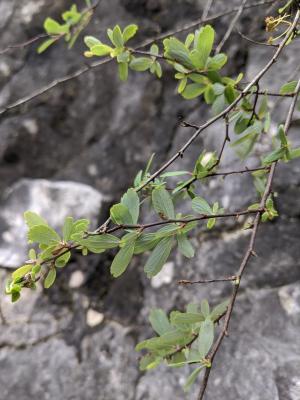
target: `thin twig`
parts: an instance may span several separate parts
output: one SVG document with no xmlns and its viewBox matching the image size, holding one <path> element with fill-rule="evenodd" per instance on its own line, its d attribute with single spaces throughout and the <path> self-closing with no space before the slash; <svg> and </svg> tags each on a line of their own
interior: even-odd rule
<svg viewBox="0 0 300 400">
<path fill-rule="evenodd" d="M 88 65 L 83 66 L 73 73 L 68 74 L 63 77 L 56 79 L 48 84 L 26 96 L 15 101 L 0 109 L 0 116 L 5 114 L 9 111 L 19 107 L 35 99 L 41 95 L 51 90 L 56 87 L 69 81 L 77 78 L 91 70 L 95 69 L 99 67 L 112 61 L 113 59 L 107 57 L 99 61 L 94 62 Z M 189 30 L 203 23 L 210 22 L 231 14 L 237 12 L 239 8 L 234 8 L 226 12 L 216 14 L 203 20 L 201 18 L 196 20 L 192 23 L 184 25 L 183 26 L 167 32 L 145 41 L 141 45 L 137 46 L 135 50 L 141 49 L 145 47 L 172 35 Z M 274 3 L 274 0 L 270 0 L 268 1 L 262 1 L 243 7 L 246 9 L 248 9 L 259 6 L 262 6 Z"/>
<path fill-rule="evenodd" d="M 217 46 L 215 52 L 216 54 L 220 53 L 225 44 L 230 36 L 235 26 L 243 11 L 246 4 L 247 0 L 243 0 L 235 16 L 232 20 L 225 34 L 220 42 Z"/>
<path fill-rule="evenodd" d="M 236 276 L 235 285 L 228 308 L 226 313 L 223 327 L 211 351 L 208 356 L 211 366 L 212 364 L 224 338 L 228 333 L 229 324 L 231 319 L 235 302 L 239 289 L 241 280 L 245 270 L 252 255 L 255 255 L 254 248 L 260 222 L 261 218 L 261 210 L 256 215 L 254 220 L 252 233 L 250 239 L 249 245 L 243 258 Z M 260 203 L 260 209 L 264 209 L 268 198 L 271 192 L 277 161 L 272 163 L 265 190 Z M 296 104 L 298 95 L 300 91 L 300 80 L 299 78 L 295 92 L 296 94 L 291 103 L 284 127 L 285 134 L 287 134 L 289 129 Z M 211 370 L 211 367 L 210 368 L 206 368 L 204 378 L 199 393 L 198 400 L 203 400 Z M 300 11 L 298 9 L 294 22 L 299 20 Z"/>
<path fill-rule="evenodd" d="M 232 282 L 236 280 L 238 278 L 235 276 L 231 276 L 229 277 L 212 279 L 200 280 L 195 281 L 183 280 L 178 281 L 178 284 L 186 285 L 201 284 L 213 283 L 220 282 Z"/>
<path fill-rule="evenodd" d="M 251 38 L 250 38 L 242 33 L 238 28 L 235 28 L 237 33 L 245 40 L 253 44 L 262 46 L 273 47 L 278 47 L 278 44 L 275 44 L 263 42 L 257 41 Z"/>
</svg>

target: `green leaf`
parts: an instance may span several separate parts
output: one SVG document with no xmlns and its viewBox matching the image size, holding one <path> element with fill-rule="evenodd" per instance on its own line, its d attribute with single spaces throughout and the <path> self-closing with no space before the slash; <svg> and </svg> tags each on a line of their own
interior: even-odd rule
<svg viewBox="0 0 300 400">
<path fill-rule="evenodd" d="M 148 354 L 141 358 L 139 365 L 140 370 L 143 371 L 147 371 L 155 368 L 159 365 L 162 360 L 161 358 L 151 354 Z"/>
<path fill-rule="evenodd" d="M 193 99 L 201 95 L 205 92 L 206 88 L 206 85 L 202 84 L 194 83 L 187 85 L 182 93 L 182 96 L 186 99 Z"/>
<path fill-rule="evenodd" d="M 186 46 L 184 44 L 174 37 L 172 37 L 168 39 L 163 40 L 165 52 L 165 56 L 174 60 L 181 64 L 185 67 L 192 69 L 194 68 L 192 61 L 191 63 L 190 53 Z"/>
<path fill-rule="evenodd" d="M 84 39 L 84 43 L 85 43 L 87 47 L 91 49 L 93 47 L 97 45 L 101 45 L 102 44 L 101 41 L 96 38 L 92 36 L 85 36 Z"/>
<path fill-rule="evenodd" d="M 56 278 L 56 270 L 55 268 L 51 268 L 48 273 L 45 279 L 44 283 L 44 287 L 47 289 L 51 287 L 54 283 Z"/>
<path fill-rule="evenodd" d="M 202 370 L 204 367 L 205 366 L 201 366 L 197 368 L 189 375 L 189 376 L 184 386 L 184 391 L 186 392 L 190 390 L 190 388 L 196 380 L 199 374 Z"/>
<path fill-rule="evenodd" d="M 211 104 L 215 101 L 216 97 L 213 89 L 213 85 L 209 84 L 211 85 L 207 85 L 204 94 L 204 99 L 207 104 Z"/>
<path fill-rule="evenodd" d="M 19 300 L 21 296 L 20 292 L 13 291 L 11 294 L 12 303 L 14 303 Z"/>
<path fill-rule="evenodd" d="M 145 71 L 150 68 L 151 64 L 152 64 L 152 60 L 148 58 L 144 57 L 140 57 L 140 58 L 133 58 L 129 65 L 131 69 L 132 69 L 136 71 Z"/>
<path fill-rule="evenodd" d="M 298 148 L 292 149 L 290 152 L 291 159 L 294 159 L 300 157 L 300 147 Z"/>
<path fill-rule="evenodd" d="M 73 225 L 71 239 L 72 239 L 73 234 L 78 234 L 83 233 L 87 230 L 90 223 L 89 220 L 85 219 L 80 219 L 75 222 L 74 223 Z"/>
<path fill-rule="evenodd" d="M 61 240 L 59 236 L 53 229 L 48 226 L 44 225 L 36 225 L 31 228 L 30 229 L 28 233 L 28 240 L 31 242 L 36 242 L 41 244 L 50 245 L 60 241 Z"/>
<path fill-rule="evenodd" d="M 291 94 L 294 93 L 295 90 L 297 85 L 297 81 L 291 81 L 286 83 L 281 87 L 281 88 L 279 93 L 283 95 L 287 94 Z"/>
<path fill-rule="evenodd" d="M 36 213 L 31 211 L 26 211 L 24 214 L 24 218 L 28 228 L 32 228 L 33 226 L 40 225 L 45 225 L 47 226 L 48 224 L 43 218 Z"/>
<path fill-rule="evenodd" d="M 133 223 L 136 224 L 138 220 L 139 216 L 140 203 L 138 194 L 137 193 L 133 188 L 131 188 L 127 190 L 127 191 L 123 196 L 121 200 L 121 204 L 125 205 L 129 211 L 130 214 L 132 218 Z"/>
<path fill-rule="evenodd" d="M 198 348 L 201 358 L 205 358 L 209 351 L 214 341 L 214 325 L 213 321 L 209 318 L 206 318 L 204 322 L 201 324 L 200 331 L 198 339 Z"/>
<path fill-rule="evenodd" d="M 112 263 L 111 268 L 110 270 L 112 275 L 116 278 L 123 274 L 127 268 L 133 256 L 135 244 L 134 240 L 129 242 L 125 246 L 121 248 L 115 257 Z"/>
<path fill-rule="evenodd" d="M 209 304 L 207 300 L 203 300 L 201 303 L 201 310 L 202 314 L 206 317 L 208 317 L 210 313 L 210 309 Z"/>
<path fill-rule="evenodd" d="M 122 81 L 126 81 L 128 77 L 128 63 L 124 62 L 119 62 L 121 63 L 118 63 L 119 76 Z"/>
<path fill-rule="evenodd" d="M 270 164 L 283 158 L 285 154 L 285 150 L 284 148 L 280 148 L 275 150 L 265 157 L 263 159 L 263 165 Z"/>
<path fill-rule="evenodd" d="M 156 76 L 160 79 L 162 76 L 162 68 L 159 62 L 157 60 L 154 65 L 155 65 L 155 70 Z"/>
<path fill-rule="evenodd" d="M 37 52 L 39 54 L 43 53 L 45 50 L 49 48 L 52 44 L 56 42 L 58 40 L 55 38 L 51 38 L 46 40 L 38 47 Z"/>
<path fill-rule="evenodd" d="M 221 113 L 226 107 L 226 99 L 224 94 L 221 95 L 216 97 L 215 101 L 213 102 L 212 109 L 213 115 L 217 115 Z"/>
<path fill-rule="evenodd" d="M 120 239 L 110 234 L 103 234 L 99 235 L 92 235 L 85 239 L 82 239 L 78 240 L 79 244 L 85 247 L 90 251 L 94 253 L 101 253 L 108 249 L 111 249 L 117 247 L 120 243 Z"/>
<path fill-rule="evenodd" d="M 177 236 L 178 248 L 181 254 L 188 258 L 190 258 L 194 257 L 195 251 L 193 247 L 185 234 L 177 234 Z"/>
<path fill-rule="evenodd" d="M 215 226 L 216 222 L 216 218 L 210 218 L 207 222 L 207 228 L 210 229 L 211 229 Z"/>
<path fill-rule="evenodd" d="M 145 273 L 146 273 L 149 278 L 154 276 L 158 274 L 161 270 L 163 266 L 166 262 L 171 252 L 173 244 L 173 238 L 171 237 L 166 237 L 159 242 L 152 252 L 148 259 L 144 268 Z"/>
<path fill-rule="evenodd" d="M 138 29 L 138 26 L 134 24 L 131 24 L 126 27 L 123 32 L 123 39 L 125 44 L 129 39 L 130 39 L 135 36 L 136 33 Z"/>
<path fill-rule="evenodd" d="M 219 304 L 215 307 L 213 309 L 210 315 L 210 317 L 214 322 L 220 318 L 226 311 L 228 307 L 230 301 L 228 300 L 225 301 Z"/>
<path fill-rule="evenodd" d="M 114 223 L 119 224 L 124 224 L 128 225 L 133 224 L 133 219 L 131 214 L 129 210 L 124 204 L 118 203 L 111 207 L 110 211 L 110 215 Z"/>
<path fill-rule="evenodd" d="M 149 320 L 154 331 L 160 335 L 162 335 L 172 330 L 173 330 L 173 328 L 170 323 L 165 312 L 161 309 L 155 309 L 150 312 Z"/>
<path fill-rule="evenodd" d="M 190 175 L 192 174 L 188 171 L 170 171 L 172 172 L 167 172 L 162 174 L 162 175 L 159 176 L 163 178 L 167 177 L 170 177 L 186 175 Z"/>
<path fill-rule="evenodd" d="M 204 69 L 209 56 L 212 50 L 214 41 L 215 33 L 214 29 L 209 25 L 205 25 L 207 26 L 201 28 L 196 34 L 195 39 L 195 47 L 199 52 L 201 56 L 201 62 L 199 68 Z"/>
<path fill-rule="evenodd" d="M 236 97 L 236 92 L 232 85 L 227 85 L 225 89 L 225 95 L 226 99 L 230 105 L 234 101 Z"/>
<path fill-rule="evenodd" d="M 227 55 L 220 53 L 221 54 L 216 54 L 215 56 L 211 58 L 209 56 L 206 66 L 207 69 L 215 70 L 219 70 L 227 63 L 227 59 L 228 59 Z"/>
<path fill-rule="evenodd" d="M 44 28 L 48 34 L 60 34 L 61 32 L 61 26 L 58 22 L 53 19 L 48 17 L 44 22 Z"/>
<path fill-rule="evenodd" d="M 55 266 L 59 268 L 63 268 L 68 262 L 69 261 L 71 256 L 71 252 L 69 251 L 64 254 L 56 259 L 55 262 Z"/>
<path fill-rule="evenodd" d="M 72 217 L 66 217 L 64 223 L 62 231 L 63 235 L 63 239 L 65 242 L 69 241 L 72 233 L 73 225 L 74 221 Z"/>
<path fill-rule="evenodd" d="M 278 136 L 281 143 L 282 148 L 283 147 L 288 145 L 288 142 L 287 137 L 285 133 L 284 126 L 282 125 L 280 125 L 278 131 Z"/>
<path fill-rule="evenodd" d="M 178 89 L 177 90 L 179 94 L 183 93 L 183 92 L 185 89 L 188 81 L 187 78 L 183 78 L 180 82 L 178 86 Z"/>
<path fill-rule="evenodd" d="M 118 48 L 123 47 L 124 43 L 123 36 L 120 28 L 119 25 L 116 25 L 113 30 L 112 36 L 113 42 L 114 45 Z"/>
<path fill-rule="evenodd" d="M 24 265 L 16 270 L 12 273 L 12 277 L 14 281 L 18 279 L 23 277 L 24 276 L 29 272 L 31 271 L 32 267 L 32 265 Z"/>
<path fill-rule="evenodd" d="M 212 210 L 210 206 L 206 200 L 200 197 L 195 197 L 192 201 L 192 209 L 199 214 L 207 215 L 211 215 L 212 214 Z"/>
<path fill-rule="evenodd" d="M 172 199 L 170 195 L 166 189 L 162 187 L 156 187 L 152 192 L 152 200 L 153 206 L 155 210 L 161 217 L 170 219 L 174 219 L 175 217 L 175 212 L 173 203 Z"/>
<path fill-rule="evenodd" d="M 192 312 L 183 313 L 177 312 L 172 320 L 172 323 L 175 325 L 190 324 L 195 324 L 201 322 L 203 322 L 205 319 L 202 313 L 190 313 Z"/>
<path fill-rule="evenodd" d="M 134 254 L 138 254 L 143 253 L 154 248 L 156 246 L 160 239 L 158 238 L 157 237 L 155 233 L 148 233 L 144 234 L 143 232 L 138 238 L 135 243 L 135 245 Z"/>
<path fill-rule="evenodd" d="M 109 55 L 112 51 L 113 49 L 111 47 L 104 44 L 99 44 L 92 46 L 90 50 L 93 54 L 93 55 L 98 56 L 104 56 Z"/>
</svg>

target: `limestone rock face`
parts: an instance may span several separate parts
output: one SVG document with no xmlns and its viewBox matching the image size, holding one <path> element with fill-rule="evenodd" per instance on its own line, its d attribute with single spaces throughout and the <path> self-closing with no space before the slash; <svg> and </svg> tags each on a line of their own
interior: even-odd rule
<svg viewBox="0 0 300 400">
<path fill-rule="evenodd" d="M 220 221 L 209 235 L 202 225 L 191 239 L 197 251 L 194 259 L 187 261 L 174 252 L 164 271 L 150 282 L 143 273 L 144 257 L 135 257 L 126 275 L 115 280 L 108 274 L 113 254 L 93 255 L 84 258 L 75 254 L 67 268 L 59 272 L 57 284 L 48 291 L 25 292 L 21 302 L 12 305 L 4 295 L 0 294 L 0 399 L 43 400 L 112 400 L 197 399 L 197 383 L 190 394 L 183 394 L 182 386 L 190 370 L 167 369 L 163 367 L 145 374 L 140 374 L 134 346 L 137 342 L 152 335 L 147 318 L 152 307 L 182 310 L 186 304 L 208 298 L 213 304 L 229 296 L 230 284 L 214 284 L 207 286 L 178 287 L 177 280 L 211 278 L 234 274 L 247 247 L 249 232 L 241 230 L 244 219 Z M 58 229 L 66 216 L 87 217 L 96 225 L 106 219 L 109 208 L 131 184 L 138 170 L 144 167 L 151 154 L 155 152 L 155 168 L 174 153 L 194 132 L 179 125 L 178 117 L 183 116 L 187 121 L 199 124 L 209 118 L 207 108 L 198 100 L 186 102 L 176 94 L 174 79 L 169 70 L 160 81 L 147 74 L 130 73 L 128 83 L 119 83 L 115 64 L 109 63 L 58 86 L 27 104 L 0 116 L 0 280 L 2 289 L 11 269 L 26 260 L 25 226 L 21 215 L 28 209 L 39 212 Z M 256 251 L 259 257 L 252 259 L 242 284 L 229 333 L 214 365 L 206 400 L 300 400 L 300 386 L 300 282 L 299 218 L 300 212 L 300 164 L 298 160 L 277 168 L 275 181 L 276 201 L 281 218 L 260 227 Z M 37 44 L 0 54 L 0 108 L 82 67 L 87 60 L 82 56 L 84 47 L 80 38 L 71 52 L 62 41 L 39 57 L 36 52 Z M 106 41 L 106 29 L 119 22 L 122 26 L 133 22 L 140 25 L 138 42 L 202 16 L 204 2 L 199 0 L 111 0 L 100 2 L 95 17 L 86 32 Z M 46 15 L 56 18 L 71 4 L 65 0 L 0 0 L 0 51 L 11 44 L 24 42 L 39 33 Z M 229 211 L 244 209 L 256 196 L 250 176 L 235 175 L 225 179 L 212 179 L 206 187 L 198 186 L 199 194 L 212 202 L 217 200 Z M 225 48 L 231 56 L 225 72 L 235 77 L 242 70 L 249 81 L 266 62 L 273 49 L 252 46 L 234 31 Z M 211 151 L 221 146 L 224 125 L 222 121 L 210 127 L 173 166 L 173 170 L 190 169 L 203 149 Z M 276 92 L 285 80 L 294 73 L 299 64 L 299 45 L 298 41 L 285 49 L 282 62 L 276 63 L 261 86 Z M 247 11 L 240 22 L 240 30 L 253 36 L 265 15 L 273 14 L 269 5 Z M 228 147 L 221 168 L 227 170 L 238 168 L 240 163 L 232 148 Z M 279 103 L 275 97 L 272 108 L 277 124 L 284 120 L 289 99 Z M 234 14 L 212 21 L 221 40 Z M 289 138 L 295 146 L 299 146 L 299 112 L 296 112 Z M 229 7 L 239 7 L 239 0 L 229 2 L 215 1 L 211 14 L 222 12 Z M 253 166 L 257 158 L 251 157 L 246 166 Z"/>
<path fill-rule="evenodd" d="M 68 181 L 52 181 L 40 179 L 33 180 L 29 179 L 22 179 L 12 186 L 3 197 L 0 214 L 1 237 L 0 252 L 0 264 L 2 267 L 15 268 L 27 259 L 26 233 L 27 229 L 23 217 L 24 212 L 28 210 L 36 212 L 48 221 L 49 225 L 57 228 L 61 227 L 64 220 L 67 216 L 73 216 L 74 219 L 85 218 L 90 219 L 93 223 L 95 228 L 100 214 L 100 210 L 103 197 L 98 191 L 85 184 Z"/>
</svg>

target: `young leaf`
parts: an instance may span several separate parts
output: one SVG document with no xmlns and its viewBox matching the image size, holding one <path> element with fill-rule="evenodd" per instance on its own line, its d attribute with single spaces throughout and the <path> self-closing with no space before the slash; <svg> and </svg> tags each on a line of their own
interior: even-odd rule
<svg viewBox="0 0 300 400">
<path fill-rule="evenodd" d="M 62 231 L 63 235 L 63 239 L 65 242 L 69 241 L 72 233 L 73 225 L 74 221 L 72 217 L 66 217 L 64 223 Z"/>
<path fill-rule="evenodd" d="M 183 313 L 177 312 L 172 320 L 172 323 L 175 325 L 188 324 L 193 324 L 197 323 L 202 322 L 206 319 L 205 318 L 201 313 L 192 313 L 186 312 L 188 313 Z"/>
<path fill-rule="evenodd" d="M 158 274 L 167 260 L 171 252 L 173 244 L 173 237 L 166 237 L 159 242 L 152 252 L 148 259 L 144 268 L 145 273 L 146 273 L 149 278 L 154 276 Z"/>
<path fill-rule="evenodd" d="M 200 197 L 195 197 L 192 201 L 192 209 L 196 212 L 200 214 L 206 215 L 210 215 L 212 214 L 212 210 L 210 206 L 205 199 L 204 199 Z"/>
<path fill-rule="evenodd" d="M 138 29 L 138 26 L 134 24 L 131 24 L 126 27 L 123 32 L 123 39 L 125 44 L 129 39 L 130 39 L 135 36 L 136 33 Z"/>
<path fill-rule="evenodd" d="M 13 272 L 12 275 L 13 280 L 15 281 L 20 278 L 21 278 L 27 274 L 27 273 L 31 271 L 32 267 L 32 265 L 24 265 Z"/>
<path fill-rule="evenodd" d="M 53 19 L 48 17 L 45 21 L 44 24 L 44 28 L 49 35 L 53 35 L 57 34 L 66 33 L 68 30 L 69 29 L 65 26 L 67 25 L 61 25 Z"/>
<path fill-rule="evenodd" d="M 198 376 L 204 367 L 205 366 L 201 366 L 197 368 L 191 373 L 191 374 L 188 378 L 184 386 L 184 391 L 187 392 L 196 380 Z"/>
<path fill-rule="evenodd" d="M 24 214 L 24 218 L 28 228 L 31 228 L 36 225 L 48 225 L 48 223 L 40 216 L 36 213 L 31 211 L 26 211 Z"/>
<path fill-rule="evenodd" d="M 133 224 L 136 224 L 138 220 L 139 216 L 139 210 L 140 206 L 139 197 L 137 193 L 134 189 L 130 188 L 123 196 L 121 200 L 121 203 L 126 206 L 130 213 L 132 218 Z"/>
<path fill-rule="evenodd" d="M 210 313 L 210 309 L 209 304 L 207 300 L 203 300 L 201 303 L 201 310 L 202 314 L 206 317 L 208 317 Z"/>
<path fill-rule="evenodd" d="M 213 320 L 211 321 L 215 321 L 219 318 L 225 313 L 227 309 L 229 304 L 229 300 L 227 300 L 217 305 L 212 311 L 210 315 L 210 318 Z"/>
<path fill-rule="evenodd" d="M 204 69 L 209 56 L 212 50 L 214 41 L 215 32 L 213 28 L 209 25 L 205 25 L 207 26 L 201 28 L 197 33 L 195 37 L 195 48 L 199 51 L 200 55 L 200 60 L 201 60 L 199 68 Z"/>
<path fill-rule="evenodd" d="M 133 256 L 135 242 L 133 241 L 128 242 L 125 246 L 121 248 L 115 257 L 112 263 L 111 268 L 110 270 L 112 275 L 116 278 L 123 274 L 127 268 Z"/>
<path fill-rule="evenodd" d="M 270 164 L 281 159 L 282 159 L 285 154 L 285 150 L 284 148 L 280 148 L 275 150 L 265 157 L 264 156 L 263 163 L 265 165 Z"/>
<path fill-rule="evenodd" d="M 71 252 L 68 252 L 59 257 L 55 260 L 55 266 L 59 268 L 63 268 L 68 262 L 69 261 L 71 256 Z"/>
<path fill-rule="evenodd" d="M 219 53 L 221 54 L 216 54 L 215 56 L 211 58 L 209 57 L 206 65 L 207 69 L 216 70 L 220 70 L 227 62 L 227 55 L 223 54 L 225 53 Z"/>
<path fill-rule="evenodd" d="M 93 54 L 93 55 L 98 56 L 104 56 L 109 55 L 112 51 L 113 49 L 111 47 L 101 43 L 102 44 L 99 44 L 92 46 L 90 50 Z"/>
<path fill-rule="evenodd" d="M 31 228 L 30 229 L 28 233 L 28 240 L 32 242 L 36 242 L 40 244 L 49 245 L 53 244 L 53 242 L 58 242 L 61 240 L 59 236 L 53 229 L 48 226 L 44 225 L 36 225 Z"/>
<path fill-rule="evenodd" d="M 114 223 L 119 224 L 124 224 L 128 225 L 133 223 L 133 219 L 131 214 L 129 210 L 124 204 L 120 203 L 118 203 L 111 207 L 110 211 L 110 215 Z"/>
<path fill-rule="evenodd" d="M 165 312 L 161 309 L 155 309 L 150 312 L 149 320 L 154 331 L 160 335 L 162 335 L 172 330 L 173 330 L 173 328 L 170 323 Z"/>
<path fill-rule="evenodd" d="M 141 371 L 147 371 L 155 368 L 159 365 L 162 360 L 162 358 L 151 354 L 148 354 L 146 355 L 140 359 L 139 367 Z"/>
<path fill-rule="evenodd" d="M 192 174 L 188 171 L 170 171 L 172 172 L 167 172 L 162 174 L 162 175 L 159 176 L 163 178 L 167 177 L 171 177 L 185 175 L 190 175 Z"/>
<path fill-rule="evenodd" d="M 119 25 L 116 25 L 113 30 L 112 36 L 113 40 L 113 43 L 117 48 L 122 47 L 123 47 L 124 43 L 123 36 L 120 28 Z"/>
<path fill-rule="evenodd" d="M 155 233 L 147 233 L 145 234 L 141 234 L 136 241 L 135 244 L 134 254 L 138 254 L 143 253 L 154 248 L 156 246 L 160 239 L 158 238 L 157 237 Z"/>
<path fill-rule="evenodd" d="M 170 195 L 166 189 L 162 187 L 156 187 L 152 192 L 152 200 L 153 206 L 156 212 L 164 218 L 174 219 L 175 218 L 175 214 L 174 207 L 172 199 Z"/>
<path fill-rule="evenodd" d="M 90 251 L 94 253 L 101 253 L 108 249 L 111 249 L 117 247 L 120 243 L 120 239 L 110 234 L 103 234 L 99 235 L 92 235 L 85 239 L 82 239 L 78 240 L 79 244 L 85 247 Z"/>
<path fill-rule="evenodd" d="M 92 36 L 85 36 L 84 39 L 84 43 L 87 44 L 85 45 L 91 49 L 94 46 L 103 44 L 101 42 L 101 41 Z"/>
<path fill-rule="evenodd" d="M 39 54 L 43 53 L 45 50 L 49 48 L 52 44 L 56 42 L 58 40 L 55 38 L 51 38 L 46 40 L 38 47 L 37 52 Z"/>
<path fill-rule="evenodd" d="M 205 358 L 211 347 L 214 341 L 214 325 L 213 321 L 209 318 L 206 318 L 204 322 L 201 324 L 200 333 L 198 339 L 198 348 L 200 355 L 201 358 Z"/>
<path fill-rule="evenodd" d="M 144 57 L 142 57 L 138 58 L 133 58 L 129 65 L 131 69 L 135 70 L 136 71 L 145 71 L 150 68 L 150 67 L 152 63 L 151 59 Z"/>
<path fill-rule="evenodd" d="M 56 278 L 56 270 L 55 268 L 51 268 L 48 273 L 45 279 L 44 283 L 44 287 L 47 289 L 51 287 L 54 283 Z"/>
<path fill-rule="evenodd" d="M 290 81 L 292 82 L 288 82 L 283 85 L 280 90 L 280 94 L 283 95 L 288 94 L 292 94 L 295 90 L 297 85 L 297 81 Z"/>
<path fill-rule="evenodd" d="M 187 85 L 182 93 L 182 96 L 186 99 L 193 99 L 199 96 L 204 93 L 206 89 L 206 85 L 197 83 L 193 83 Z"/>
<path fill-rule="evenodd" d="M 191 69 L 195 68 L 191 60 L 189 51 L 185 45 L 175 37 L 171 37 L 171 38 L 166 39 L 163 41 L 165 52 L 165 56 L 172 59 L 187 68 Z"/>
<path fill-rule="evenodd" d="M 194 257 L 195 252 L 193 247 L 185 234 L 180 234 L 182 233 L 178 234 L 177 233 L 178 250 L 179 250 L 181 254 L 188 258 L 190 258 Z"/>
<path fill-rule="evenodd" d="M 121 62 L 118 64 L 119 76 L 122 81 L 126 81 L 128 77 L 128 63 L 126 62 Z"/>
</svg>

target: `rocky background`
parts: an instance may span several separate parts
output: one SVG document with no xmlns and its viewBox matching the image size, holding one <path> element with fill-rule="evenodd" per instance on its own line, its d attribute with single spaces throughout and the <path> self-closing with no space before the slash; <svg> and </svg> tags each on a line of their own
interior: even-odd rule
<svg viewBox="0 0 300 400">
<path fill-rule="evenodd" d="M 58 228 L 65 215 L 90 218 L 96 225 L 104 220 L 110 205 L 117 201 L 154 151 L 156 167 L 166 159 L 191 135 L 191 130 L 179 126 L 178 117 L 182 115 L 189 121 L 198 123 L 208 118 L 208 110 L 198 101 L 186 102 L 176 95 L 171 73 L 167 71 L 161 82 L 146 74 L 131 74 L 127 83 L 119 83 L 115 66 L 108 64 L 57 87 L 24 106 L 5 114 L 0 121 L 0 277 L 1 281 L 0 310 L 0 399 L 41 400 L 113 400 L 196 399 L 197 386 L 186 396 L 181 387 L 189 371 L 161 368 L 146 374 L 139 373 L 134 345 L 152 334 L 146 319 L 151 308 L 181 309 L 189 302 L 200 302 L 204 297 L 215 303 L 229 295 L 229 284 L 205 286 L 177 287 L 177 280 L 234 275 L 247 244 L 249 233 L 240 230 L 242 222 L 227 221 L 208 235 L 201 228 L 193 240 L 197 250 L 196 257 L 189 263 L 176 253 L 161 274 L 150 281 L 143 275 L 143 259 L 136 256 L 128 272 L 116 281 L 107 272 L 113 255 L 81 257 L 75 255 L 70 265 L 61 273 L 54 287 L 47 291 L 27 292 L 19 303 L 13 306 L 3 293 L 4 282 L 13 268 L 18 266 L 26 257 L 25 227 L 21 216 L 27 208 L 39 212 Z M 299 265 L 300 161 L 278 168 L 276 178 L 277 204 L 281 218 L 260 228 L 257 244 L 258 258 L 252 261 L 247 271 L 237 303 L 228 338 L 216 359 L 207 394 L 207 400 L 300 400 L 300 270 Z M 62 41 L 41 56 L 36 55 L 36 45 L 0 54 L 0 108 L 56 79 L 81 67 L 85 62 L 81 39 L 70 52 Z M 86 31 L 104 39 L 106 28 L 116 24 L 139 23 L 139 39 L 152 36 L 201 16 L 205 0 L 103 0 L 97 9 L 95 18 Z M 13 43 L 20 43 L 42 32 L 42 23 L 46 16 L 58 17 L 72 2 L 65 0 L 0 0 L 0 50 Z M 249 79 L 263 66 L 273 50 L 251 45 L 234 32 L 226 47 L 231 57 L 226 72 L 236 76 L 242 69 Z M 233 210 L 244 208 L 255 196 L 250 177 L 231 176 L 224 182 L 218 179 L 212 180 L 203 195 L 210 200 L 221 200 L 223 206 Z M 281 84 L 292 77 L 299 63 L 299 42 L 288 48 L 263 82 L 266 87 L 277 91 Z M 222 124 L 216 124 L 190 149 L 174 169 L 190 167 L 202 149 L 215 149 L 222 141 Z M 268 9 L 257 7 L 245 12 L 238 26 L 254 38 L 263 37 L 263 19 Z M 275 122 L 283 122 L 288 102 L 273 101 Z M 215 1 L 211 14 L 239 5 L 239 1 Z M 230 148 L 222 165 L 223 169 L 232 169 L 240 163 Z M 290 138 L 299 146 L 300 115 L 296 112 Z M 221 39 L 233 15 L 214 22 Z"/>
</svg>

